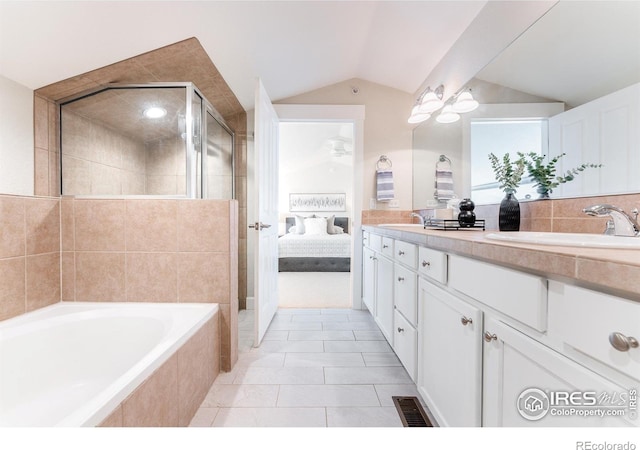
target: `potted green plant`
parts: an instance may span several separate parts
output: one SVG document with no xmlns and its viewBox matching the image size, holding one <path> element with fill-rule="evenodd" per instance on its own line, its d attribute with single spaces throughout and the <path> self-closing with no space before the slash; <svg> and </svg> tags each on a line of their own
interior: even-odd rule
<svg viewBox="0 0 640 450">
<path fill-rule="evenodd" d="M 514 161 L 511 161 L 511 157 L 508 152 L 500 159 L 491 152 L 489 158 L 491 165 L 501 189 L 505 192 L 505 198 L 501 201 L 499 211 L 499 231 L 518 231 L 520 226 L 520 206 L 515 194 L 524 173 L 525 165 L 525 160 L 521 157 Z"/>
<path fill-rule="evenodd" d="M 588 168 L 597 168 L 602 167 L 602 164 L 597 164 L 585 163 L 567 171 L 562 175 L 556 176 L 556 166 L 558 162 L 566 153 L 558 155 L 551 159 L 546 164 L 544 163 L 546 156 L 532 152 L 526 154 L 518 152 L 519 157 L 523 160 L 529 175 L 535 183 L 534 185 L 537 189 L 538 194 L 540 194 L 540 199 L 548 199 L 553 190 L 561 184 L 571 181 L 581 172 Z"/>
</svg>

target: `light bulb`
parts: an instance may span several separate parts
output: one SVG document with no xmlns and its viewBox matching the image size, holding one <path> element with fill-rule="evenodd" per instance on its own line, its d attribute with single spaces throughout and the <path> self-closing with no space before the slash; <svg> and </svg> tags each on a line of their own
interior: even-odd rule
<svg viewBox="0 0 640 450">
<path fill-rule="evenodd" d="M 156 119 L 164 117 L 167 113 L 167 112 L 164 108 L 158 107 L 151 107 L 144 110 L 143 113 L 144 116 L 151 119 Z"/>
<path fill-rule="evenodd" d="M 467 91 L 462 93 L 458 97 L 456 101 L 452 106 L 452 110 L 457 113 L 464 113 L 472 111 L 476 109 L 480 105 L 477 101 L 473 99 L 472 94 Z"/>
<path fill-rule="evenodd" d="M 419 113 L 430 113 L 435 111 L 443 106 L 443 101 L 437 96 L 435 92 L 431 91 L 425 94 L 419 107 Z"/>
<path fill-rule="evenodd" d="M 442 111 L 435 119 L 440 123 L 452 123 L 458 121 L 460 118 L 459 114 L 453 111 L 451 105 L 446 105 Z"/>
</svg>

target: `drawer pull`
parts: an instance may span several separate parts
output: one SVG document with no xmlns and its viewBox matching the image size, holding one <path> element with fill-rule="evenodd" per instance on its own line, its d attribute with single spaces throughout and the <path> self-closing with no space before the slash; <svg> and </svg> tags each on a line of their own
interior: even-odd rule
<svg viewBox="0 0 640 450">
<path fill-rule="evenodd" d="M 398 277 L 398 282 L 402 282 L 406 279 L 404 277 Z"/>
<path fill-rule="evenodd" d="M 398 326 L 397 331 L 400 333 L 404 332 L 404 329 L 400 327 L 399 328 Z"/>
<path fill-rule="evenodd" d="M 399 256 L 403 256 L 405 253 L 405 252 L 400 250 L 399 252 L 398 250 L 398 254 Z"/>
<path fill-rule="evenodd" d="M 422 264 L 423 265 L 421 266 L 426 267 L 430 266 L 430 262 L 424 261 L 423 259 Z"/>
<path fill-rule="evenodd" d="M 389 246 L 385 244 L 385 245 L 382 246 L 383 249 L 385 249 L 389 247 Z"/>
<path fill-rule="evenodd" d="M 465 325 L 471 324 L 473 323 L 472 319 L 462 316 L 461 321 L 462 325 L 467 326 Z"/>
<path fill-rule="evenodd" d="M 484 335 L 484 339 L 486 342 L 490 342 L 494 340 L 497 340 L 497 338 L 496 334 L 492 334 L 488 332 L 485 332 Z"/>
<path fill-rule="evenodd" d="M 638 348 L 639 344 L 638 340 L 633 337 L 628 337 L 621 333 L 617 332 L 614 332 L 609 335 L 609 341 L 613 348 L 621 352 L 625 352 L 632 348 Z"/>
</svg>

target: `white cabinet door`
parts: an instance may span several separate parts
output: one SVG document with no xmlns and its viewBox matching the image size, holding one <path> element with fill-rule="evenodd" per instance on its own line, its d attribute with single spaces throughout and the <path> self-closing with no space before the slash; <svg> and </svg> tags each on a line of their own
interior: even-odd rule
<svg viewBox="0 0 640 450">
<path fill-rule="evenodd" d="M 498 320 L 485 318 L 483 390 L 483 426 L 571 426 L 604 426 L 639 425 L 637 416 L 631 423 L 628 413 L 621 417 L 588 415 L 584 411 L 581 416 L 577 411 L 596 410 L 609 411 L 624 398 L 628 399 L 630 392 L 525 335 Z M 588 404 L 594 399 L 605 402 L 598 409 Z"/>
<path fill-rule="evenodd" d="M 375 297 L 376 293 L 375 291 L 376 283 L 376 267 L 375 252 L 368 247 L 364 247 L 363 252 L 363 266 L 362 279 L 363 303 L 375 318 Z"/>
<path fill-rule="evenodd" d="M 393 281 L 394 269 L 394 265 L 393 261 L 379 254 L 376 257 L 377 268 L 375 306 L 375 319 L 380 329 L 388 341 L 390 345 L 393 345 L 393 316 L 394 306 L 393 295 L 394 285 Z"/>
<path fill-rule="evenodd" d="M 417 363 L 417 330 L 396 310 L 394 313 L 394 342 L 393 347 L 396 354 L 412 380 L 416 381 Z"/>
<path fill-rule="evenodd" d="M 482 315 L 481 311 L 425 280 L 419 279 L 419 338 L 418 389 L 440 426 L 481 426 L 482 322 Z"/>
<path fill-rule="evenodd" d="M 395 263 L 394 270 L 394 301 L 395 309 L 405 317 L 414 328 L 417 324 L 417 274 L 397 263 Z"/>
</svg>

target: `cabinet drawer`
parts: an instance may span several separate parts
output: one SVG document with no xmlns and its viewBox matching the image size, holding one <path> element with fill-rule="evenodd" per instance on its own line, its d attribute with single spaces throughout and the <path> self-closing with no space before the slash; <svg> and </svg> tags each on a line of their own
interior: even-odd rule
<svg viewBox="0 0 640 450">
<path fill-rule="evenodd" d="M 394 256 L 395 260 L 404 264 L 413 269 L 417 269 L 417 245 L 395 240 Z"/>
<path fill-rule="evenodd" d="M 549 311 L 549 336 L 556 338 L 584 354 L 640 381 L 640 347 L 627 346 L 631 337 L 640 342 L 640 303 L 574 286 L 553 282 L 550 286 Z M 615 333 L 619 333 L 616 340 Z"/>
<path fill-rule="evenodd" d="M 382 236 L 384 237 L 381 237 L 381 253 L 388 257 L 393 258 L 394 254 L 394 241 L 392 238 L 386 237 Z"/>
<path fill-rule="evenodd" d="M 547 331 L 547 282 L 544 278 L 514 270 L 450 254 L 448 276 L 449 286 L 541 332 Z"/>
<path fill-rule="evenodd" d="M 368 246 L 372 249 L 377 252 L 381 252 L 382 246 L 382 236 L 370 233 L 369 235 Z"/>
<path fill-rule="evenodd" d="M 422 247 L 420 246 L 418 256 L 418 267 L 419 273 L 427 277 L 444 284 L 447 284 L 447 254 L 442 252 Z"/>
<path fill-rule="evenodd" d="M 394 285 L 394 297 L 395 307 L 414 327 L 417 323 L 417 274 L 402 266 L 395 264 Z"/>
<path fill-rule="evenodd" d="M 417 331 L 402 315 L 395 311 L 394 320 L 394 337 L 393 346 L 394 350 L 410 377 L 415 383 L 417 372 L 417 342 L 418 336 Z"/>
</svg>

